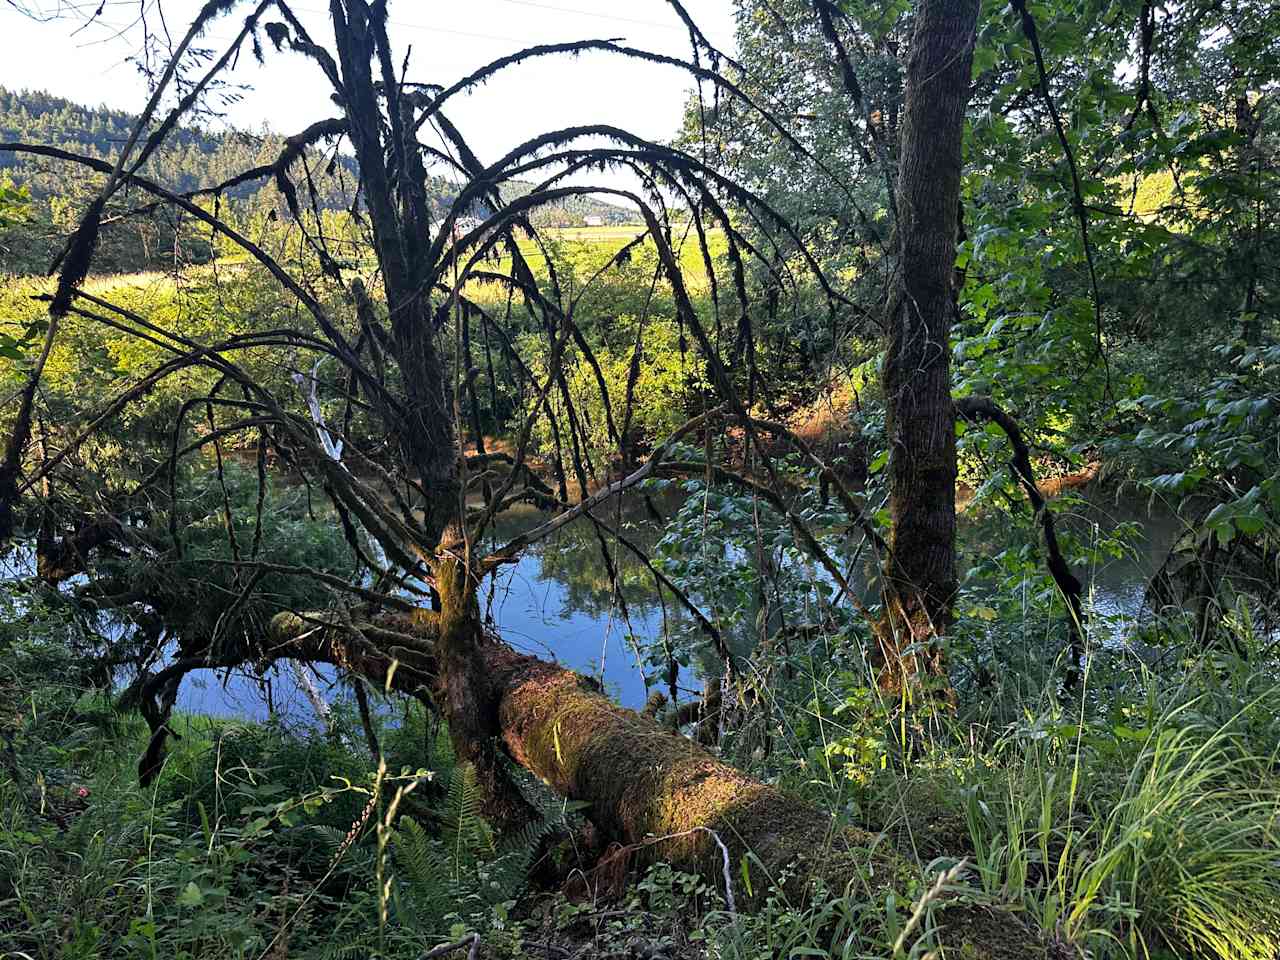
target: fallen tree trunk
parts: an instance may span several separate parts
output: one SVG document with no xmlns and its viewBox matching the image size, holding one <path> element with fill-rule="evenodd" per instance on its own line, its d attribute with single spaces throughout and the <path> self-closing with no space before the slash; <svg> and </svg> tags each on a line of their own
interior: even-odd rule
<svg viewBox="0 0 1280 960">
<path fill-rule="evenodd" d="M 637 862 L 662 862 L 703 875 L 721 889 L 726 881 L 722 844 L 727 848 L 737 902 L 759 901 L 775 884 L 795 896 L 803 895 L 812 880 L 878 907 L 880 915 L 889 889 L 905 897 L 920 873 L 879 834 L 851 827 L 836 827 L 828 812 L 749 776 L 718 759 L 702 747 L 637 712 L 614 705 L 590 681 L 562 667 L 517 652 L 490 635 L 477 644 L 492 702 L 496 704 L 503 745 L 510 757 L 562 796 L 589 804 L 585 812 L 604 837 L 634 848 Z M 1031 935 L 1007 914 L 959 904 L 943 913 L 943 942 L 959 956 L 981 958 L 1037 957 L 1041 949 Z M 340 625 L 330 616 L 283 614 L 270 624 L 272 648 L 279 656 L 321 652 L 329 662 L 344 660 L 339 631 L 371 632 L 357 624 Z M 382 614 L 376 629 L 385 636 L 413 637 L 414 664 L 402 681 L 400 667 L 390 667 L 392 658 L 350 657 L 351 666 L 368 668 L 376 681 L 415 690 L 426 666 L 424 651 L 438 628 L 434 617 L 418 614 Z M 317 632 L 316 624 L 327 619 L 334 627 Z"/>
<path fill-rule="evenodd" d="M 876 835 L 853 829 L 833 830 L 831 816 L 720 761 L 690 739 L 661 728 L 654 720 L 617 706 L 572 671 L 513 651 L 504 645 L 489 644 L 484 657 L 498 702 L 504 743 L 511 757 L 561 795 L 590 803 L 590 818 L 605 835 L 622 843 L 645 846 L 647 858 L 717 876 L 721 855 L 710 830 L 728 847 L 735 866 L 747 852 L 753 854 L 749 869 L 764 872 L 751 883 L 763 889 L 780 880 L 786 867 L 807 867 L 817 874 L 847 882 L 862 872 L 876 889 L 904 879 L 899 859 Z"/>
</svg>

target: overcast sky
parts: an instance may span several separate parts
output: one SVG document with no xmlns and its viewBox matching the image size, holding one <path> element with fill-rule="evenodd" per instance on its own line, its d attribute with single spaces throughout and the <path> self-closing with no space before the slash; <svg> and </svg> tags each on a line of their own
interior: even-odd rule
<svg viewBox="0 0 1280 960">
<path fill-rule="evenodd" d="M 664 0 L 390 0 L 390 32 L 399 56 L 411 48 L 410 80 L 448 84 L 498 57 L 530 45 L 581 39 L 625 38 L 628 44 L 688 59 L 688 35 Z M 509 69 L 451 107 L 451 115 L 483 161 L 492 161 L 511 147 L 542 131 L 583 123 L 612 123 L 654 140 L 668 138 L 677 127 L 691 79 L 675 69 L 633 62 L 597 52 L 574 58 L 556 57 Z M 142 48 L 141 9 L 152 32 L 162 28 L 159 8 L 176 40 L 201 0 L 105 0 L 101 17 L 86 25 L 99 0 L 0 0 L 0 85 L 13 89 L 40 89 L 82 103 L 138 111 L 148 95 L 143 77 L 128 58 Z M 264 40 L 268 64 L 261 66 L 246 52 L 231 77 L 252 87 L 241 102 L 228 108 L 227 121 L 236 127 L 291 133 L 335 112 L 327 87 L 315 67 L 294 53 L 276 54 Z M 711 40 L 727 50 L 733 49 L 732 0 L 685 0 L 686 8 Z M 332 40 L 325 23 L 325 0 L 302 0 L 293 7 L 315 39 Z M 206 33 L 204 44 L 211 47 L 232 38 L 250 4 L 243 3 Z M 32 19 L 12 7 L 14 2 L 46 20 Z"/>
</svg>

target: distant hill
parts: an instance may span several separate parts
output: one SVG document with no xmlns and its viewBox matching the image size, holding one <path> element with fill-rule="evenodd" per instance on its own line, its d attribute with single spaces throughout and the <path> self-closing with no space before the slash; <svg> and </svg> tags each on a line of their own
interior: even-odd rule
<svg viewBox="0 0 1280 960">
<path fill-rule="evenodd" d="M 13 91 L 0 87 L 0 139 L 51 145 L 113 161 L 136 123 L 136 115 L 103 107 L 87 107 L 41 91 Z M 145 174 L 177 191 L 190 191 L 224 182 L 246 168 L 269 161 L 279 154 L 283 137 L 277 133 L 213 132 L 189 125 L 172 132 L 164 149 L 148 161 Z M 57 197 L 66 190 L 66 166 L 0 153 L 0 174 L 28 187 L 37 198 Z M 637 216 L 630 209 L 590 198 L 574 198 L 555 208 L 539 212 L 537 220 L 547 226 L 581 226 L 597 218 L 604 224 L 632 222 Z M 343 209 L 358 173 L 354 159 L 342 153 L 331 159 L 317 157 L 317 182 L 322 207 Z M 456 188 L 443 178 L 432 178 L 427 191 L 437 211 L 443 211 L 456 196 Z M 229 193 L 232 200 L 249 200 L 262 195 L 265 202 L 276 203 L 275 187 L 269 184 L 245 185 Z M 533 185 L 514 182 L 508 190 L 510 199 L 528 192 Z M 319 176 L 326 168 L 332 171 L 329 176 Z"/>
</svg>

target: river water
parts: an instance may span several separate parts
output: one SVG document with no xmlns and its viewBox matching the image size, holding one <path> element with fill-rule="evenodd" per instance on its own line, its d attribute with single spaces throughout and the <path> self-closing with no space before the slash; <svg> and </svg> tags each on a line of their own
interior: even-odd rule
<svg viewBox="0 0 1280 960">
<path fill-rule="evenodd" d="M 617 701 L 629 707 L 642 707 L 647 696 L 637 643 L 659 637 L 663 617 L 650 586 L 637 576 L 636 564 L 622 556 L 618 564 L 628 585 L 626 613 L 615 603 L 598 542 L 589 524 L 578 520 L 526 551 L 518 562 L 506 567 L 484 585 L 481 595 L 482 611 L 503 638 L 514 647 L 596 678 Z M 313 724 L 314 712 L 291 666 L 279 665 L 260 678 L 239 671 L 193 674 L 184 681 L 177 703 L 179 709 L 195 713 L 262 720 L 273 714 L 289 723 Z M 502 542 L 547 517 L 519 507 L 498 519 L 494 541 Z M 312 679 L 323 694 L 329 695 L 336 682 L 333 670 L 324 666 L 312 669 Z M 648 547 L 661 535 L 661 529 L 654 525 L 628 535 Z"/>
<path fill-rule="evenodd" d="M 618 560 L 628 592 L 626 617 L 614 599 L 598 542 L 587 522 L 574 522 L 532 549 L 488 584 L 482 595 L 482 607 L 502 636 L 515 647 L 597 678 L 617 701 L 634 709 L 644 704 L 647 694 L 637 643 L 659 638 L 664 617 L 648 585 L 646 572 L 623 557 Z M 1130 523 L 1139 528 L 1123 556 L 1103 558 L 1082 575 L 1091 610 L 1101 627 L 1121 630 L 1139 612 L 1147 580 L 1162 562 L 1182 525 L 1168 510 L 1151 510 L 1148 502 L 1096 493 L 1081 501 L 1054 503 L 1064 529 L 1091 543 Z M 185 681 L 177 705 L 193 713 L 261 720 L 272 714 L 289 724 L 312 725 L 316 719 L 292 669 L 280 666 L 261 679 L 241 673 L 192 675 Z M 1008 518 L 968 512 L 961 514 L 960 551 L 970 557 L 997 552 L 1009 544 Z M 534 515 L 517 512 L 503 518 L 496 537 L 501 541 L 535 521 Z M 648 547 L 661 535 L 661 524 L 643 521 L 629 534 Z M 325 696 L 342 695 L 331 670 L 320 668 L 312 677 Z"/>
</svg>

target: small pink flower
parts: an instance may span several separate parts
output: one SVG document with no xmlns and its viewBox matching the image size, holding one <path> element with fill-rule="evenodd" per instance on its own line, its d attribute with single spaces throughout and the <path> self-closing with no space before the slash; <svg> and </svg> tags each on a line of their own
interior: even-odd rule
<svg viewBox="0 0 1280 960">
<path fill-rule="evenodd" d="M 88 797 L 90 792 L 87 788 L 82 786 L 77 789 L 76 794 L 79 798 L 83 799 Z"/>
</svg>

